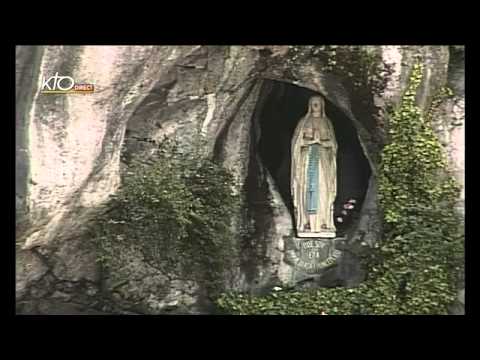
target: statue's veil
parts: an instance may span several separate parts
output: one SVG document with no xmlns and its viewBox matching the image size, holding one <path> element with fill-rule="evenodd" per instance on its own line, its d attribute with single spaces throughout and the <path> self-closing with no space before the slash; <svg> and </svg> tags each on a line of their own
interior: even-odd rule
<svg viewBox="0 0 480 360">
<path fill-rule="evenodd" d="M 308 111 L 305 117 L 309 117 L 311 116 L 313 112 L 313 108 L 312 104 L 314 100 L 318 100 L 320 104 L 320 109 L 321 117 L 322 119 L 326 117 L 325 110 L 325 103 L 324 99 L 320 96 L 312 96 L 309 100 L 308 107 Z"/>
</svg>

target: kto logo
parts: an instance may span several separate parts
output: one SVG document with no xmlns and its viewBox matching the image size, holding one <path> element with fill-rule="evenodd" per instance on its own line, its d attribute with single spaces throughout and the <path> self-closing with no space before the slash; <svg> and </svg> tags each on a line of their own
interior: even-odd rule
<svg viewBox="0 0 480 360">
<path fill-rule="evenodd" d="M 86 83 L 80 84 L 76 84 L 73 78 L 68 76 L 59 76 L 57 71 L 54 76 L 52 76 L 48 79 L 44 77 L 42 79 L 42 85 L 40 93 L 47 94 L 68 94 L 75 93 L 79 94 L 94 93 L 94 85 Z"/>
</svg>

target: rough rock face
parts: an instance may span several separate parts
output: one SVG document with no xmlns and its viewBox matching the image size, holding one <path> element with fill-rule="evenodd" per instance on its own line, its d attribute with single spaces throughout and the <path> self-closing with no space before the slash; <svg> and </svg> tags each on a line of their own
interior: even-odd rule
<svg viewBox="0 0 480 360">
<path fill-rule="evenodd" d="M 116 191 L 129 158 L 149 155 L 153 144 L 165 136 L 178 137 L 183 147 L 188 148 L 194 135 L 202 134 L 207 142 L 205 149 L 233 171 L 240 186 L 247 190 L 249 221 L 254 230 L 245 248 L 250 260 L 240 266 L 231 288 L 259 293 L 274 286 L 300 281 L 288 259 L 287 244 L 292 237 L 293 228 L 291 214 L 274 175 L 268 171 L 258 150 L 262 134 L 262 110 L 273 89 L 275 81 L 290 84 L 323 95 L 354 127 L 371 173 L 358 218 L 346 237 L 335 245 L 343 254 L 336 266 L 314 277 L 315 284 L 325 286 L 354 286 L 364 278 L 357 256 L 365 246 L 373 245 L 382 234 L 376 198 L 376 171 L 382 143 L 386 108 L 400 100 L 415 58 L 419 55 L 426 69 L 418 104 L 426 112 L 436 91 L 447 84 L 454 89 L 455 97 L 441 103 L 436 129 L 459 181 L 464 185 L 464 90 L 463 49 L 440 46 L 393 46 L 369 47 L 369 51 L 379 55 L 389 72 L 385 74 L 385 87 L 371 97 L 376 110 L 362 112 L 355 94 L 344 88 L 341 79 L 324 70 L 317 58 L 296 56 L 299 47 L 277 46 L 47 46 L 43 47 L 18 47 L 16 64 L 17 128 L 16 198 L 17 202 L 17 306 L 20 313 L 97 313 L 101 311 L 121 313 L 160 313 L 175 307 L 177 312 L 208 313 L 209 307 L 195 283 L 168 277 L 145 264 L 140 255 L 132 253 L 129 273 L 131 277 L 126 284 L 111 284 L 103 275 L 84 224 L 95 215 L 95 210 Z M 51 76 L 56 72 L 73 77 L 78 82 L 95 83 L 95 94 L 63 96 L 39 94 L 42 78 Z M 463 212 L 464 191 L 458 209 Z"/>
</svg>

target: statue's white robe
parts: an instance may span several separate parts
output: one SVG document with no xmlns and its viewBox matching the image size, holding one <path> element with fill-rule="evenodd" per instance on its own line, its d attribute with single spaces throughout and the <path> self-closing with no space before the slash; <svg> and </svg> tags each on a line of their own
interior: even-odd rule
<svg viewBox="0 0 480 360">
<path fill-rule="evenodd" d="M 334 222 L 333 205 L 335 200 L 337 184 L 336 164 L 337 144 L 333 127 L 330 120 L 325 116 L 323 111 L 321 117 L 313 117 L 310 108 L 308 114 L 301 119 L 294 133 L 292 145 L 291 190 L 293 199 L 296 228 L 298 237 L 325 237 L 329 238 L 337 236 Z M 317 211 L 313 214 L 307 213 L 307 183 L 308 177 L 307 172 L 310 153 L 309 148 L 313 144 L 320 144 L 318 171 Z M 305 139 L 303 135 L 308 129 L 312 120 L 316 129 L 314 139 Z"/>
</svg>

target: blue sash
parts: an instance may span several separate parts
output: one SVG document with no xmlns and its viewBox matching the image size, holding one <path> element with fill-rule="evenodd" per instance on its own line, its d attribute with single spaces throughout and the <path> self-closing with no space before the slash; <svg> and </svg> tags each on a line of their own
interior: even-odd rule
<svg viewBox="0 0 480 360">
<path fill-rule="evenodd" d="M 319 144 L 313 144 L 309 146 L 309 158 L 307 172 L 307 212 L 311 214 L 317 213 L 318 207 L 318 201 L 319 181 L 318 174 L 319 176 L 318 168 L 319 164 L 320 146 Z"/>
</svg>

